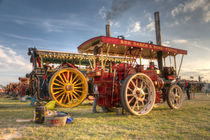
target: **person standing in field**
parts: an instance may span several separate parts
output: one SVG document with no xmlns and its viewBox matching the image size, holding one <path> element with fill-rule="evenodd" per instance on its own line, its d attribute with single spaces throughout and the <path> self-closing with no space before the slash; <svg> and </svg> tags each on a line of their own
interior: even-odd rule
<svg viewBox="0 0 210 140">
<path fill-rule="evenodd" d="M 191 86 L 190 82 L 186 81 L 185 89 L 187 94 L 187 99 L 190 100 L 190 94 Z"/>
</svg>

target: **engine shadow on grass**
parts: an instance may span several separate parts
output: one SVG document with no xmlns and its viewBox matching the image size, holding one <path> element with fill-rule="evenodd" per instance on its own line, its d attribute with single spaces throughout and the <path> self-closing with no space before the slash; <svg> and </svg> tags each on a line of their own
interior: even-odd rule
<svg viewBox="0 0 210 140">
<path fill-rule="evenodd" d="M 103 117 L 104 118 L 115 118 L 116 116 L 116 118 L 120 116 L 125 117 L 127 117 L 127 115 L 118 115 L 114 112 L 106 113 L 101 112 L 97 113 L 93 113 L 90 111 L 91 112 L 81 113 L 77 112 L 73 112 L 71 113 L 73 117 L 78 118 L 99 118 Z"/>
<path fill-rule="evenodd" d="M 88 110 L 83 110 L 85 112 L 81 112 L 81 110 L 79 111 L 76 110 L 72 111 L 71 111 L 70 115 L 71 113 L 73 117 L 75 116 L 77 118 L 102 118 L 100 117 L 107 118 L 111 118 L 126 117 L 132 116 L 135 117 L 142 117 L 140 116 L 136 116 L 131 114 L 127 112 L 124 112 L 124 114 L 120 112 L 118 114 L 116 111 L 105 113 L 101 110 L 100 109 L 99 113 L 92 113 L 92 108 L 90 109 L 87 111 Z M 162 111 L 162 112 L 164 111 L 165 113 L 169 113 L 173 110 L 168 107 L 164 106 L 162 107 L 153 108 L 149 114 L 152 113 L 152 114 L 155 113 Z M 147 113 L 146 117 L 148 115 Z M 143 116 L 145 116 L 144 114 Z"/>
</svg>

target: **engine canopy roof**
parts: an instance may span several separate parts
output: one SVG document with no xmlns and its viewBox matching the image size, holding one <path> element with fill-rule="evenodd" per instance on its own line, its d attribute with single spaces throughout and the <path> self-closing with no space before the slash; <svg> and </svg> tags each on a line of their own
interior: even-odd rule
<svg viewBox="0 0 210 140">
<path fill-rule="evenodd" d="M 187 53 L 187 51 L 185 50 L 168 47 L 152 44 L 141 42 L 134 41 L 123 39 L 116 38 L 103 36 L 99 36 L 88 40 L 80 45 L 77 50 L 81 53 L 87 53 L 94 54 L 94 48 L 97 47 L 102 49 L 101 53 L 112 56 L 136 57 L 138 58 L 141 53 L 141 57 L 147 59 L 157 59 L 157 53 L 158 51 L 162 51 L 163 53 L 163 57 L 172 56 L 176 56 L 177 54 L 181 54 L 186 55 Z"/>
</svg>

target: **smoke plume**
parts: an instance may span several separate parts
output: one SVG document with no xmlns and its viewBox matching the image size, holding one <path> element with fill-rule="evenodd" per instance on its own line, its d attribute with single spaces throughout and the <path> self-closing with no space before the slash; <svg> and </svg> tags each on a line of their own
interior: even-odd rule
<svg viewBox="0 0 210 140">
<path fill-rule="evenodd" d="M 110 23 L 110 21 L 121 16 L 123 13 L 133 7 L 139 0 L 113 0 L 112 2 L 112 6 L 110 10 L 110 12 L 109 10 L 106 14 L 106 22 L 109 23 Z"/>
</svg>

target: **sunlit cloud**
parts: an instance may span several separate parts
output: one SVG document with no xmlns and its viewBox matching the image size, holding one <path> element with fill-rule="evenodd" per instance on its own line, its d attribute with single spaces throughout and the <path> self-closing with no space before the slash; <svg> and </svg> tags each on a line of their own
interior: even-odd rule
<svg viewBox="0 0 210 140">
<path fill-rule="evenodd" d="M 155 30 L 155 23 L 152 17 L 152 14 L 145 12 L 144 11 L 145 15 L 146 19 L 147 18 L 149 22 L 144 29 L 144 31 L 147 31 L 145 32 L 149 31 L 150 31 L 150 32 Z"/>
<path fill-rule="evenodd" d="M 141 29 L 141 25 L 140 21 L 133 21 L 131 18 L 132 23 L 130 24 L 126 33 L 127 34 L 139 32 Z"/>
<path fill-rule="evenodd" d="M 29 61 L 30 60 L 26 60 L 23 56 L 19 55 L 13 50 L 11 48 L 0 45 L 0 68 L 1 66 L 0 73 L 0 81 L 3 82 L 2 79 L 4 77 L 8 76 L 8 77 L 7 81 L 3 81 L 6 82 L 11 81 L 12 83 L 11 79 L 8 78 L 11 77 L 11 73 L 12 74 L 14 75 L 12 76 L 17 78 L 21 75 L 25 75 L 27 72 L 31 72 L 32 68 L 32 66 Z"/>
<path fill-rule="evenodd" d="M 204 51 L 209 51 L 210 53 L 210 48 L 202 45 L 198 42 L 197 41 L 193 41 L 189 43 L 189 45 L 196 48 L 201 49 Z"/>
<path fill-rule="evenodd" d="M 182 39 L 178 40 L 173 40 L 173 43 L 175 43 L 178 44 L 176 43 L 180 44 L 187 43 L 189 41 L 187 40 Z"/>
<path fill-rule="evenodd" d="M 171 45 L 170 41 L 165 41 L 161 44 L 164 46 L 171 47 Z"/>
</svg>

